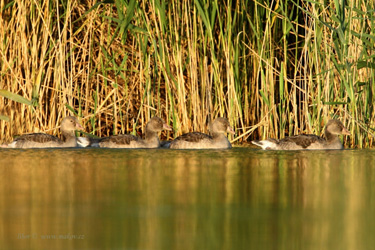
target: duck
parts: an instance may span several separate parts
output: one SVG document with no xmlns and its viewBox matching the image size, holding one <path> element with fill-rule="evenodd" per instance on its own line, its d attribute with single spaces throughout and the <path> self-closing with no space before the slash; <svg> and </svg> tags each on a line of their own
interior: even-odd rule
<svg viewBox="0 0 375 250">
<path fill-rule="evenodd" d="M 52 135 L 47 134 L 43 133 L 34 133 L 26 134 L 16 137 L 11 143 L 6 146 L 9 148 L 44 148 L 67 147 L 77 147 L 77 142 L 75 134 L 75 130 L 83 130 L 83 128 L 76 117 L 72 116 L 67 116 L 62 120 L 60 129 L 62 134 L 63 139 L 59 139 L 59 138 Z"/>
<path fill-rule="evenodd" d="M 228 149 L 232 148 L 232 146 L 228 139 L 226 133 L 235 134 L 235 133 L 228 120 L 223 117 L 219 117 L 213 121 L 210 125 L 210 135 L 204 133 L 198 132 L 192 132 L 184 134 L 176 138 L 169 144 L 169 148 L 174 149 Z"/>
<path fill-rule="evenodd" d="M 269 139 L 258 141 L 252 141 L 253 144 L 258 146 L 265 150 L 332 150 L 340 150 L 345 149 L 338 136 L 341 135 L 350 135 L 350 133 L 339 120 L 332 119 L 328 121 L 326 125 L 324 134 L 324 138 L 312 134 L 291 136 L 279 140 L 277 139 Z"/>
<path fill-rule="evenodd" d="M 122 134 L 99 138 L 100 139 L 90 139 L 90 147 L 111 148 L 160 148 L 160 143 L 158 135 L 158 132 L 165 130 L 171 131 L 173 129 L 169 125 L 164 122 L 164 120 L 158 117 L 154 117 L 146 124 L 145 133 L 145 139 L 129 134 Z"/>
</svg>

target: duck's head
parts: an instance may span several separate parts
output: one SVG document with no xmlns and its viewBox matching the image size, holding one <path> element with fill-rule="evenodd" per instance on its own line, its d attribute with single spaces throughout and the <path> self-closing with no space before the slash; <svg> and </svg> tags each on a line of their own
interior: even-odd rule
<svg viewBox="0 0 375 250">
<path fill-rule="evenodd" d="M 335 120 L 331 119 L 333 120 L 329 120 L 326 126 L 326 132 L 328 132 L 335 135 L 342 135 L 340 134 L 346 135 L 350 135 L 350 133 L 339 120 Z"/>
<path fill-rule="evenodd" d="M 171 131 L 172 129 L 169 125 L 164 122 L 164 120 L 158 117 L 152 117 L 148 123 L 147 123 L 146 127 L 146 131 L 158 132 L 163 130 L 167 130 Z"/>
<path fill-rule="evenodd" d="M 64 132 L 69 133 L 73 132 L 73 134 L 75 130 L 83 130 L 83 128 L 76 117 L 72 116 L 68 116 L 64 118 L 61 123 L 61 131 Z"/>
<path fill-rule="evenodd" d="M 212 122 L 210 126 L 210 131 L 213 133 L 226 133 L 235 134 L 234 130 L 233 129 L 230 125 L 229 121 L 225 118 L 221 117 L 219 117 Z"/>
</svg>

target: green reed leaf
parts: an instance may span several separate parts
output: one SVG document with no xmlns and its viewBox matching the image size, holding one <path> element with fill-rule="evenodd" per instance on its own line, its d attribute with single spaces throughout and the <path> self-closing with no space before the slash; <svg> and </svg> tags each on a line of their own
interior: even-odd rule
<svg viewBox="0 0 375 250">
<path fill-rule="evenodd" d="M 348 102 L 323 102 L 323 104 L 328 105 L 345 105 L 350 103 Z"/>
<path fill-rule="evenodd" d="M 0 95 L 8 99 L 24 104 L 31 106 L 33 105 L 31 101 L 17 94 L 11 92 L 7 90 L 0 90 Z"/>
<path fill-rule="evenodd" d="M 357 64 L 357 69 L 367 68 L 374 69 L 375 69 L 375 63 L 373 63 L 366 61 L 359 61 Z"/>
<path fill-rule="evenodd" d="M 66 108 L 72 112 L 72 114 L 73 112 L 75 116 L 78 116 L 77 112 L 75 111 L 73 107 L 72 108 L 69 104 L 65 104 Z"/>
<path fill-rule="evenodd" d="M 10 118 L 9 117 L 4 115 L 0 115 L 0 120 L 3 120 L 9 122 L 10 120 Z"/>
</svg>

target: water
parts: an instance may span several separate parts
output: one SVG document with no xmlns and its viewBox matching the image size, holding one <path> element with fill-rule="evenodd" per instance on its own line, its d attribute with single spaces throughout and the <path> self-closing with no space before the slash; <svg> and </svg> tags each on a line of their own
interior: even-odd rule
<svg viewBox="0 0 375 250">
<path fill-rule="evenodd" d="M 264 151 L 248 148 L 234 148 L 230 150 L 180 150 L 124 150 L 98 149 L 0 150 L 0 249 L 161 249 L 345 249 L 374 249 L 375 243 L 375 150 L 315 151 L 288 152 Z"/>
</svg>

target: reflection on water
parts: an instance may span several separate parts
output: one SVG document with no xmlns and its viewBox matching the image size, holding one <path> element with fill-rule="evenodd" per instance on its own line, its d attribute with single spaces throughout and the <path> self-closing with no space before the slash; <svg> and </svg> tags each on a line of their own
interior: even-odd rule
<svg viewBox="0 0 375 250">
<path fill-rule="evenodd" d="M 222 151 L 146 150 L 80 149 L 20 150 L 8 149 L 0 150 L 0 206 L 1 218 L 0 235 L 1 249 L 289 249 L 373 249 L 375 242 L 373 235 L 375 231 L 375 151 L 367 150 L 281 152 L 256 150 L 249 148 L 236 148 Z"/>
</svg>

